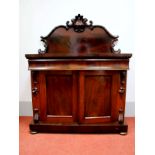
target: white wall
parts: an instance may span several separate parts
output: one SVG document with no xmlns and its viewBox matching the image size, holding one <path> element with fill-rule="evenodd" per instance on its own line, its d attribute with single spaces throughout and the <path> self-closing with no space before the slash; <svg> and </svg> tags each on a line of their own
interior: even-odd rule
<svg viewBox="0 0 155 155">
<path fill-rule="evenodd" d="M 19 64 L 19 77 L 20 81 L 19 82 L 20 86 L 19 89 L 20 110 L 20 114 L 23 115 L 31 114 L 31 105 L 30 78 L 30 74 L 28 70 L 28 66 L 27 61 L 24 55 L 30 53 L 37 53 L 38 49 L 43 47 L 40 41 L 40 36 L 46 36 L 55 26 L 60 25 L 65 25 L 67 20 L 69 20 L 73 18 L 79 13 L 83 15 L 89 20 L 93 21 L 94 25 L 102 25 L 106 27 L 113 35 L 119 35 L 119 39 L 118 43 L 116 47 L 121 49 L 122 53 L 133 53 L 133 56 L 130 62 L 130 69 L 128 73 L 127 94 L 127 108 L 126 106 L 127 115 L 132 116 L 134 115 L 134 103 L 135 99 L 134 92 L 134 66 L 135 62 L 134 57 L 134 6 L 134 0 L 97 0 L 93 1 L 87 0 L 80 0 L 76 1 L 70 0 L 24 0 L 20 0 L 20 41 Z M 27 105 L 24 103 L 29 103 Z"/>
</svg>

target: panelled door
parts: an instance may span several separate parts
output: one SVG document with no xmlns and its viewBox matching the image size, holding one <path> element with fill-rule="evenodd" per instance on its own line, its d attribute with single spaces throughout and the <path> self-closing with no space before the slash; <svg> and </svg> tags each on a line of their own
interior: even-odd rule
<svg viewBox="0 0 155 155">
<path fill-rule="evenodd" d="M 119 75 L 117 71 L 80 71 L 79 88 L 80 95 L 79 98 L 80 98 L 79 103 L 79 114 L 80 118 L 79 122 L 82 123 L 102 123 L 109 122 L 117 120 L 118 115 L 117 112 L 117 108 L 119 105 L 118 106 L 117 101 L 119 82 Z"/>
<path fill-rule="evenodd" d="M 40 95 L 41 105 L 43 107 L 39 108 L 41 109 L 40 115 L 41 117 L 40 119 L 45 122 L 62 123 L 69 123 L 74 122 L 76 121 L 77 113 L 77 77 L 76 72 L 72 71 L 41 71 L 39 77 L 40 75 L 40 86 L 42 91 Z"/>
</svg>

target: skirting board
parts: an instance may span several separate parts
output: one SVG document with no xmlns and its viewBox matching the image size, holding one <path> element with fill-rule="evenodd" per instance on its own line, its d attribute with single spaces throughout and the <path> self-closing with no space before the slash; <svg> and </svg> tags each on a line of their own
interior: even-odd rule
<svg viewBox="0 0 155 155">
<path fill-rule="evenodd" d="M 20 101 L 19 104 L 19 115 L 22 116 L 32 116 L 32 103 L 29 101 Z M 125 116 L 128 117 L 134 117 L 135 115 L 135 103 L 133 102 L 126 102 L 126 109 Z"/>
</svg>

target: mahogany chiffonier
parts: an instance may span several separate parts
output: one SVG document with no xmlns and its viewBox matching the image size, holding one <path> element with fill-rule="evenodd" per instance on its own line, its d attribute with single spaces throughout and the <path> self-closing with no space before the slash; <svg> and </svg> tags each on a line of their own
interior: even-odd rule
<svg viewBox="0 0 155 155">
<path fill-rule="evenodd" d="M 43 50 L 38 50 L 38 54 L 27 54 L 25 55 L 28 60 L 28 65 L 31 72 L 33 119 L 29 126 L 31 133 L 45 132 L 62 133 L 115 133 L 126 134 L 128 127 L 124 120 L 126 89 L 127 71 L 129 68 L 129 60 L 132 54 L 121 54 L 119 50 L 114 49 L 115 42 L 118 40 L 118 36 L 114 36 L 102 26 L 97 25 L 93 25 L 92 20 L 88 23 L 86 18 L 84 18 L 79 14 L 71 22 L 67 21 L 66 26 L 61 25 L 55 28 L 45 37 L 41 37 L 41 41 L 43 41 L 45 49 Z"/>
</svg>

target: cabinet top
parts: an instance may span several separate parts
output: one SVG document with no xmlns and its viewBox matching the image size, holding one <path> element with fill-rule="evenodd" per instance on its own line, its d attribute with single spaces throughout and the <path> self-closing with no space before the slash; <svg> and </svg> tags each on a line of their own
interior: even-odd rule
<svg viewBox="0 0 155 155">
<path fill-rule="evenodd" d="M 76 58 L 81 59 L 128 59 L 133 55 L 128 53 L 123 54 L 119 54 L 105 53 L 91 53 L 87 54 L 83 53 L 84 54 L 79 53 L 81 54 L 69 53 L 48 53 L 46 54 L 25 54 L 25 57 L 28 59 L 78 59 Z"/>
<path fill-rule="evenodd" d="M 25 54 L 26 58 L 30 59 L 37 58 L 102 58 L 100 57 L 107 58 L 130 58 L 132 54 L 120 54 L 120 50 L 115 50 L 114 48 L 115 44 L 118 40 L 118 36 L 114 36 L 104 27 L 100 25 L 93 25 L 93 21 L 89 21 L 89 25 L 87 22 L 88 20 L 79 14 L 76 17 L 70 21 L 72 22 L 67 21 L 66 26 L 62 25 L 55 27 L 47 36 L 43 37 L 41 37 L 41 40 L 44 44 L 45 49 L 43 50 L 38 49 L 38 54 Z"/>
</svg>

